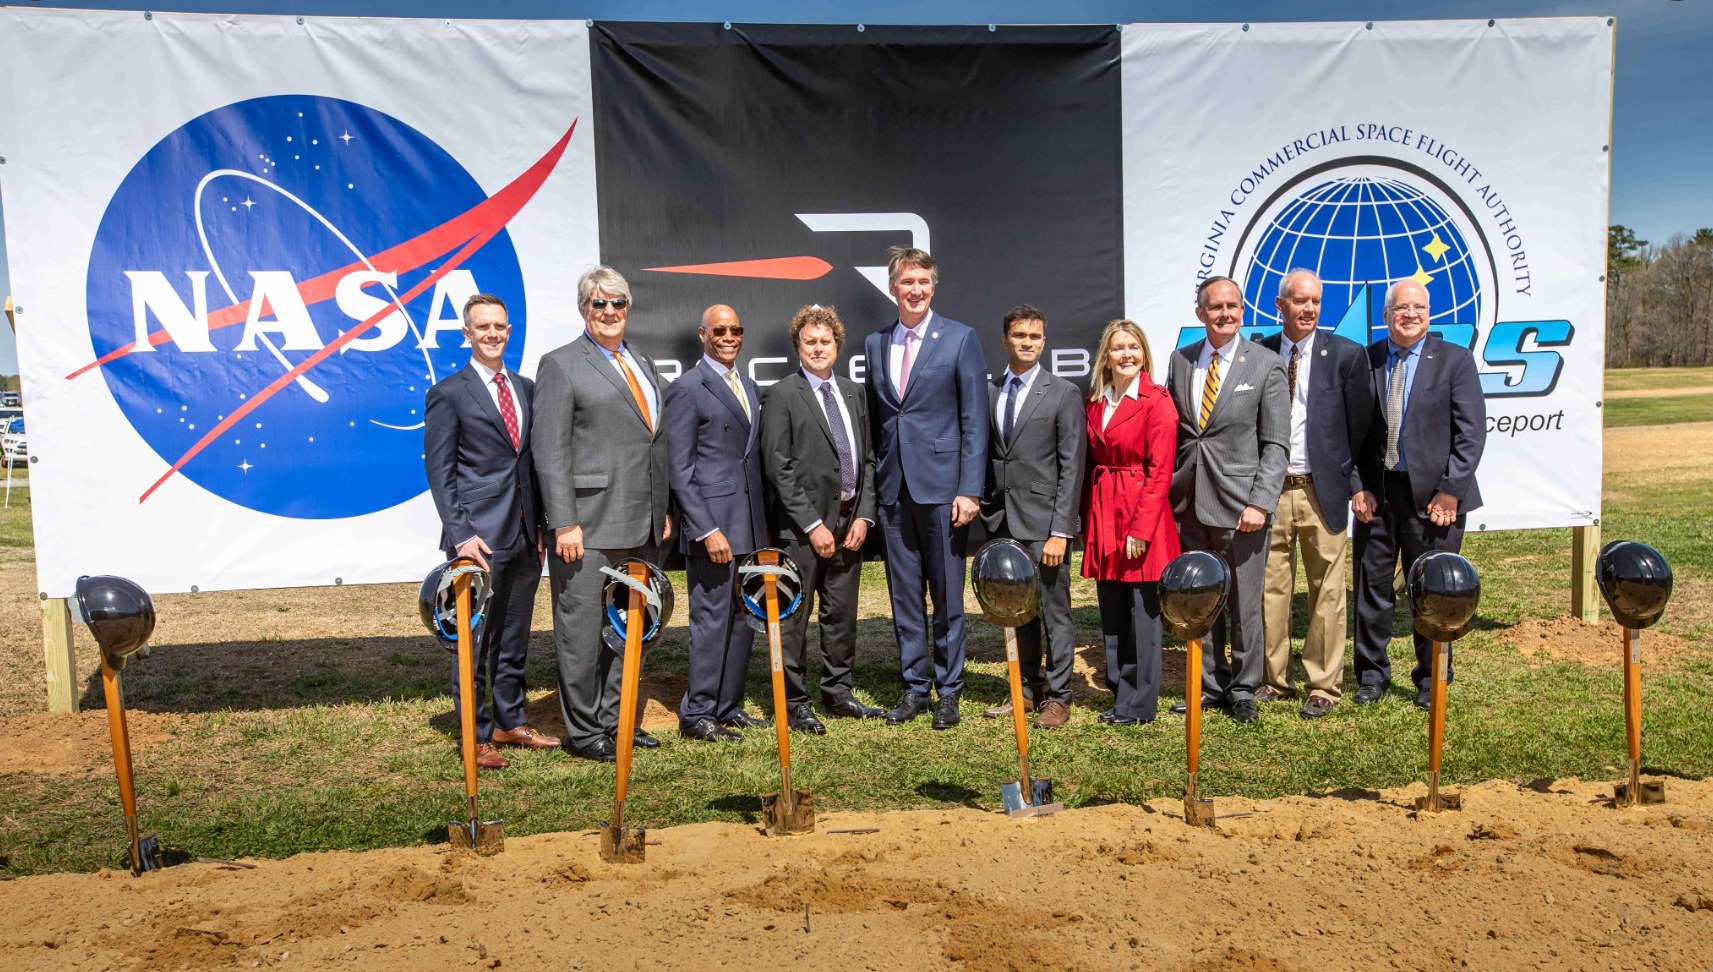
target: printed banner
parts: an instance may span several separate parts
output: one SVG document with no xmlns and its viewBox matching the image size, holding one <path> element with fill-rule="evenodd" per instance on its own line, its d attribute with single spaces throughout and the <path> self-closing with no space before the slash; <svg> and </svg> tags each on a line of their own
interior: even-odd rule
<svg viewBox="0 0 1713 972">
<path fill-rule="evenodd" d="M 1209 275 L 1229 275 L 1244 289 L 1246 336 L 1279 331 L 1275 299 L 1282 276 L 1298 266 L 1317 271 L 1324 282 L 1321 326 L 1364 344 L 1385 337 L 1381 310 L 1387 286 L 1411 277 L 1427 286 L 1434 331 L 1475 352 L 1485 393 L 1488 437 L 1477 475 L 1485 503 L 1468 521 L 1472 530 L 1588 525 L 1600 511 L 1604 294 L 1613 26 L 1604 18 L 1456 22 L 1126 26 L 1123 31 L 1125 230 L 1125 307 L 1147 331 L 1161 376 L 1168 351 L 1203 337 L 1194 313 L 1194 286 Z"/>
<path fill-rule="evenodd" d="M 18 347 L 29 426 L 39 588 L 64 597 L 81 574 L 120 573 L 157 592 L 395 581 L 419 578 L 438 560 L 439 525 L 423 471 L 422 403 L 427 388 L 467 363 L 458 314 L 469 293 L 494 292 L 509 304 L 513 332 L 507 363 L 530 375 L 540 355 L 579 334 L 574 280 L 599 257 L 587 28 L 581 23 L 254 17 L 10 9 L 0 13 L 0 145 L 7 237 L 18 316 Z"/>
</svg>

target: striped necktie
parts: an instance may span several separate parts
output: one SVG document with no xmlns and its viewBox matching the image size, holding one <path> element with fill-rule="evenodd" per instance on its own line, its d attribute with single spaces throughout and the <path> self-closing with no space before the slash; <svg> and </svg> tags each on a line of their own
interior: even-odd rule
<svg viewBox="0 0 1713 972">
<path fill-rule="evenodd" d="M 733 369 L 728 369 L 725 374 L 726 382 L 741 406 L 747 421 L 752 419 L 749 402 L 742 386 L 737 372 Z"/>
<path fill-rule="evenodd" d="M 1397 354 L 1389 384 L 1386 406 L 1387 433 L 1384 460 L 1385 469 L 1396 470 L 1401 462 L 1400 447 L 1401 427 L 1404 413 L 1407 373 L 1407 362 L 1412 349 L 1406 348 L 1400 350 Z"/>
<path fill-rule="evenodd" d="M 1200 409 L 1200 429 L 1205 430 L 1217 399 L 1220 381 L 1219 367 L 1220 361 L 1220 355 L 1216 350 L 1211 356 L 1208 373 L 1205 379 Z"/>
<path fill-rule="evenodd" d="M 649 409 L 647 400 L 639 383 L 634 373 L 621 353 L 614 356 L 621 369 L 634 400 L 650 432 L 654 432 L 654 422 Z"/>
</svg>

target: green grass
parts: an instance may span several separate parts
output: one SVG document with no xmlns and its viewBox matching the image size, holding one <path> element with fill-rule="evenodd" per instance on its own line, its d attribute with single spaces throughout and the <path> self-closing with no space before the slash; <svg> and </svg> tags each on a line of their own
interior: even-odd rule
<svg viewBox="0 0 1713 972">
<path fill-rule="evenodd" d="M 137 761 L 143 824 L 179 855 L 279 857 L 310 850 L 370 848 L 443 841 L 448 818 L 463 816 L 460 764 L 453 751 L 444 655 L 422 638 L 350 638 L 330 629 L 317 639 L 267 642 L 265 625 L 241 645 L 164 646 L 136 669 L 132 702 L 138 708 L 185 713 L 172 738 L 143 751 Z M 1457 648 L 1444 767 L 1451 782 L 1549 777 L 1617 778 L 1624 753 L 1619 670 L 1526 660 L 1497 639 L 1509 624 L 1567 611 L 1570 530 L 1471 534 L 1464 549 L 1483 575 L 1484 598 L 1479 625 Z M 793 737 L 794 774 L 826 811 L 946 806 L 999 807 L 999 784 L 1017 773 L 1009 725 L 979 716 L 1006 693 L 999 631 L 972 618 L 963 725 L 951 732 L 932 732 L 925 718 L 903 728 L 836 722 L 826 738 Z M 1212 794 L 1256 797 L 1397 786 L 1422 779 L 1426 769 L 1426 721 L 1401 690 L 1376 708 L 1341 705 L 1322 721 L 1301 722 L 1292 704 L 1269 705 L 1259 726 L 1241 727 L 1214 713 L 1204 723 L 1202 788 Z M 1713 575 L 1713 480 L 1673 481 L 1667 488 L 1633 478 L 1607 484 L 1615 497 L 1603 510 L 1605 538 L 1633 538 L 1659 546 L 1679 572 L 1679 601 L 1660 629 L 1693 641 L 1681 664 L 1646 671 L 1645 762 L 1652 772 L 1699 778 L 1713 772 L 1713 727 L 1704 702 L 1713 692 L 1713 625 L 1694 599 Z M 1184 694 L 1182 684 L 1167 684 L 1156 724 L 1113 730 L 1094 721 L 1108 696 L 1078 704 L 1069 727 L 1032 733 L 1032 764 L 1071 807 L 1178 795 L 1184 783 L 1182 720 L 1164 711 Z M 120 858 L 124 830 L 110 768 L 72 776 L 0 775 L 0 875 L 112 867 Z M 762 794 L 777 788 L 777 762 L 770 730 L 732 746 L 695 745 L 662 733 L 663 749 L 637 754 L 627 819 L 654 827 L 708 820 L 756 822 Z M 592 828 L 610 812 L 613 769 L 553 753 L 509 752 L 512 770 L 482 775 L 482 815 L 503 817 L 512 836 Z M 899 693 L 879 565 L 869 565 L 859 696 L 889 706 Z M 1078 639 L 1086 658 L 1100 643 L 1091 585 L 1076 584 Z M 684 674 L 683 629 L 647 661 L 647 672 Z M 532 687 L 552 685 L 550 641 L 538 631 L 528 673 Z M 0 511 L 0 544 L 29 537 L 27 504 Z M 772 709 L 762 652 L 757 651 L 748 688 L 752 712 Z M 1413 659 L 1402 617 L 1392 647 L 1396 679 L 1404 684 Z M 263 653 L 284 646 L 300 660 L 268 662 Z M 227 595 L 202 595 L 194 602 L 213 612 Z M 252 653 L 224 670 L 214 660 L 234 652 Z M 28 552 L 0 553 L 21 569 Z"/>
<path fill-rule="evenodd" d="M 1605 427 L 1617 427 L 1713 421 L 1713 394 L 1689 395 L 1648 398 L 1608 399 L 1603 403 Z"/>
<path fill-rule="evenodd" d="M 1606 369 L 1604 384 L 1607 392 L 1713 386 L 1713 368 L 1650 368 Z"/>
</svg>

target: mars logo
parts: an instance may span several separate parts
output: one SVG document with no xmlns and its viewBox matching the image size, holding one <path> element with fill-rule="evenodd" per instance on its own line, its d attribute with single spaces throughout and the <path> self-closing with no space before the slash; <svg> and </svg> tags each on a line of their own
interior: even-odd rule
<svg viewBox="0 0 1713 972">
<path fill-rule="evenodd" d="M 1280 185 L 1263 202 L 1240 185 L 1232 204 L 1260 203 L 1236 242 L 1228 273 L 1244 289 L 1244 334 L 1254 339 L 1278 332 L 1281 324 L 1274 300 L 1284 275 L 1297 267 L 1315 270 L 1323 280 L 1322 327 L 1364 345 L 1384 336 L 1383 304 L 1386 290 L 1395 282 L 1414 279 L 1428 290 L 1432 331 L 1446 340 L 1481 352 L 1483 389 L 1488 396 L 1542 396 L 1553 389 L 1564 361 L 1558 352 L 1538 349 L 1568 346 L 1575 330 L 1568 321 L 1501 322 L 1496 255 L 1471 204 L 1432 172 L 1383 156 L 1342 159 L 1312 167 Z M 1179 347 L 1202 338 L 1200 327 L 1180 331 Z"/>
<path fill-rule="evenodd" d="M 218 496 L 257 511 L 298 518 L 350 517 L 385 509 L 423 493 L 422 410 L 426 389 L 468 361 L 459 316 L 464 299 L 474 292 L 493 292 L 507 301 L 514 331 L 506 358 L 514 367 L 520 362 L 528 320 L 523 279 L 506 226 L 557 165 L 575 125 L 535 165 L 490 197 L 449 153 L 400 120 L 351 102 L 312 96 L 274 96 L 241 102 L 205 113 L 161 140 L 130 170 L 106 209 L 95 238 L 87 278 L 88 325 L 97 360 L 67 378 L 99 368 L 115 401 L 141 437 L 172 467 L 139 497 L 142 502 L 177 472 Z"/>
</svg>

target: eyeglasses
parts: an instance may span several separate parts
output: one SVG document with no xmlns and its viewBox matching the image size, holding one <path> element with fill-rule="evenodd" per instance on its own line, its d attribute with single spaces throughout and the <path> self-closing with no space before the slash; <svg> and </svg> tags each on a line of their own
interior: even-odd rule
<svg viewBox="0 0 1713 972">
<path fill-rule="evenodd" d="M 708 334 L 712 337 L 724 337 L 728 335 L 735 336 L 742 336 L 744 332 L 743 326 L 720 326 L 707 328 Z"/>
<path fill-rule="evenodd" d="M 593 310 L 605 310 L 610 304 L 614 309 L 622 311 L 627 309 L 631 303 L 630 299 L 626 298 L 609 299 L 601 298 L 590 298 L 587 303 Z"/>
<path fill-rule="evenodd" d="M 1390 306 L 1390 309 L 1395 313 L 1404 312 L 1408 311 L 1420 315 L 1428 314 L 1429 306 L 1423 303 L 1398 303 Z"/>
</svg>

